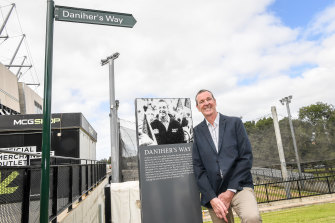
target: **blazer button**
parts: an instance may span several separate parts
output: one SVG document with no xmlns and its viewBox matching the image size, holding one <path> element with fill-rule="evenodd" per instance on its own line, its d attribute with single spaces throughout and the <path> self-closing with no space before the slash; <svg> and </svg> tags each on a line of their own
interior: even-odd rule
<svg viewBox="0 0 335 223">
<path fill-rule="evenodd" d="M 216 163 L 219 163 L 218 159 L 217 161 L 216 159 Z"/>
</svg>

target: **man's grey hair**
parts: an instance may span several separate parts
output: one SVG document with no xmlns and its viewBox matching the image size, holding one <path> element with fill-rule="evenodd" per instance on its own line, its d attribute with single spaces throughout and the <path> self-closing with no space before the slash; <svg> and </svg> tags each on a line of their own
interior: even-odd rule
<svg viewBox="0 0 335 223">
<path fill-rule="evenodd" d="M 199 90 L 195 97 L 196 105 L 198 105 L 197 98 L 198 95 L 204 92 L 209 92 L 214 100 L 215 100 L 215 98 L 212 92 L 208 90 L 204 89 L 200 89 L 202 90 Z"/>
</svg>

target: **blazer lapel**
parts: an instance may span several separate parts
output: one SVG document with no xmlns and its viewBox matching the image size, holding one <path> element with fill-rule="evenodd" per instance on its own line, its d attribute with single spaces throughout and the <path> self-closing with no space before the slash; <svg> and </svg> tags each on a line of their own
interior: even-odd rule
<svg viewBox="0 0 335 223">
<path fill-rule="evenodd" d="M 214 143 L 210 133 L 207 125 L 206 120 L 204 120 L 201 125 L 202 128 L 201 129 L 204 135 L 211 147 L 214 151 L 216 154 L 217 152 L 217 151 Z"/>
<path fill-rule="evenodd" d="M 223 115 L 219 114 L 220 115 L 219 126 L 219 140 L 218 149 L 219 153 L 222 146 L 223 142 L 223 138 L 226 124 L 225 119 L 227 118 Z"/>
</svg>

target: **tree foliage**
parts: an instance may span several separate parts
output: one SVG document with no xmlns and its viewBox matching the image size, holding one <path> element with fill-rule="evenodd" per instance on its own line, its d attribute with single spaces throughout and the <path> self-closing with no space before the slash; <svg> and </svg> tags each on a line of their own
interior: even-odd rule
<svg viewBox="0 0 335 223">
<path fill-rule="evenodd" d="M 324 160 L 335 159 L 335 115 L 334 106 L 319 102 L 318 103 L 303 107 L 299 109 L 299 119 L 292 119 L 298 151 L 301 162 L 307 162 Z M 254 166 L 269 166 L 275 164 L 280 164 L 277 145 L 274 128 L 273 121 L 271 117 L 267 118 L 263 118 L 257 121 L 248 121 L 244 123 L 251 143 L 253 148 L 254 162 Z M 289 124 L 288 118 L 285 118 L 279 121 L 282 143 L 283 143 L 285 158 L 287 163 L 295 163 L 296 159 L 293 144 L 292 136 Z"/>
<path fill-rule="evenodd" d="M 267 118 L 263 117 L 265 118 L 263 118 L 258 121 L 257 120 L 256 127 L 258 129 L 265 129 L 269 127 L 269 126 L 273 126 L 273 119 L 271 117 Z"/>
<path fill-rule="evenodd" d="M 313 125 L 316 125 L 321 122 L 326 122 L 330 120 L 332 118 L 334 118 L 334 106 L 332 105 L 328 105 L 327 103 L 317 102 L 316 104 L 312 104 L 308 106 L 303 107 L 299 109 L 299 118 L 300 120 L 308 122 Z"/>
<path fill-rule="evenodd" d="M 261 130 L 266 129 L 270 126 L 273 126 L 273 121 L 271 117 L 267 118 L 264 117 L 256 122 L 254 121 L 248 121 L 244 123 L 244 125 L 246 129 L 247 132 L 250 133 L 252 132 Z"/>
</svg>

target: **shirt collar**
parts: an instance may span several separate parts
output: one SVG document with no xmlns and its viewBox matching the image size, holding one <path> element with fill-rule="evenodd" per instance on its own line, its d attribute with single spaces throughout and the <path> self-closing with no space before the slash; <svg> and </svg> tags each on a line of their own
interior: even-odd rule
<svg viewBox="0 0 335 223">
<path fill-rule="evenodd" d="M 169 123 L 170 122 L 170 118 L 168 114 L 165 116 L 165 119 L 161 119 L 159 120 L 163 123 Z"/>
<path fill-rule="evenodd" d="M 214 127 L 215 127 L 219 125 L 220 115 L 218 111 L 216 118 L 216 120 L 215 118 L 213 125 L 214 123 Z M 206 121 L 207 126 L 210 126 L 212 124 L 208 122 L 207 119 L 205 119 Z"/>
</svg>

